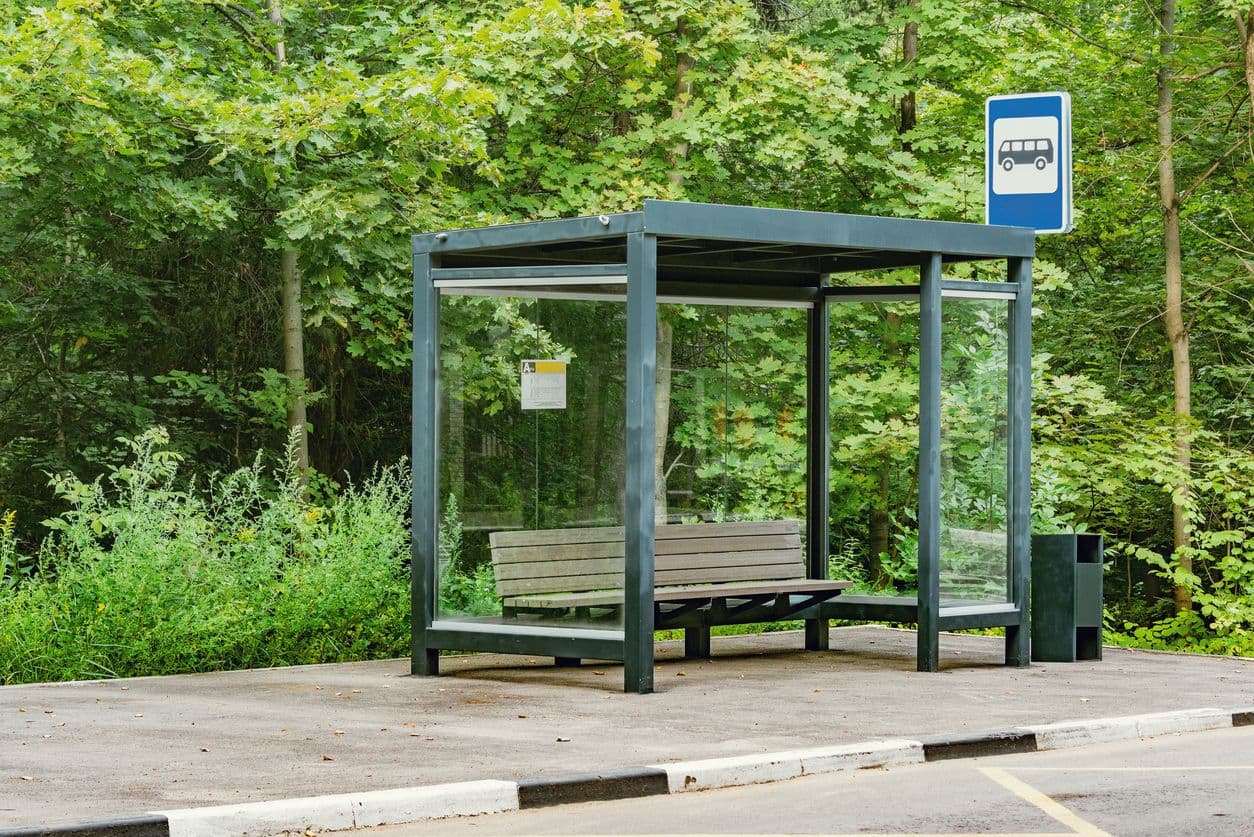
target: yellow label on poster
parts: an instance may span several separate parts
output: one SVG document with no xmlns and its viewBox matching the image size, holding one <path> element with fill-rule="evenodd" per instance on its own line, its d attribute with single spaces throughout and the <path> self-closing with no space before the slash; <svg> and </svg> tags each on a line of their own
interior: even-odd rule
<svg viewBox="0 0 1254 837">
<path fill-rule="evenodd" d="M 521 361 L 521 406 L 523 410 L 566 409 L 566 361 L 531 359 Z"/>
</svg>

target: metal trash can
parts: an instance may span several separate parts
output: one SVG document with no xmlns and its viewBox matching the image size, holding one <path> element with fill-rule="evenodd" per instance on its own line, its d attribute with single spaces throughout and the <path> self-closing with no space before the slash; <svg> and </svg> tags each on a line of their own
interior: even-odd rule
<svg viewBox="0 0 1254 837">
<path fill-rule="evenodd" d="M 1102 535 L 1078 534 L 1046 534 L 1032 536 L 1031 553 L 1031 660 L 1043 662 L 1065 662 L 1102 659 L 1103 571 L 1104 544 Z"/>
</svg>

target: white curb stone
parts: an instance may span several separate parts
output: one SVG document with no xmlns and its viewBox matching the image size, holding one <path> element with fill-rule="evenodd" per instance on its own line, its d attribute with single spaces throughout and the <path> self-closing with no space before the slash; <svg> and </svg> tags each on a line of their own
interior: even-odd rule
<svg viewBox="0 0 1254 837">
<path fill-rule="evenodd" d="M 1175 733 L 1230 727 L 1232 723 L 1231 714 L 1214 708 L 1138 715 L 1095 720 L 1020 727 L 1035 734 L 1037 750 L 1051 750 Z"/>
<path fill-rule="evenodd" d="M 807 775 L 835 772 L 843 770 L 893 766 L 902 764 L 921 763 L 925 760 L 924 746 L 920 741 L 901 739 L 881 740 L 859 744 L 800 751 L 802 774 Z"/>
<path fill-rule="evenodd" d="M 857 744 L 658 765 L 651 766 L 667 771 L 669 793 L 675 793 L 771 782 L 807 775 L 854 769 L 920 762 L 924 760 L 923 744 L 918 741 L 894 739 Z"/>
<path fill-rule="evenodd" d="M 285 832 L 340 830 L 447 817 L 501 812 L 519 809 L 518 785 L 514 782 L 488 780 L 392 790 L 345 794 L 158 812 L 168 818 L 171 837 L 222 837 L 244 835 L 271 835 Z"/>
<path fill-rule="evenodd" d="M 1201 731 L 1228 727 L 1232 727 L 1232 713 L 1214 708 L 1136 716 L 1138 720 L 1138 733 L 1141 738 L 1168 734 Z"/>
<path fill-rule="evenodd" d="M 655 765 L 650 766 L 667 771 L 669 792 L 674 793 L 778 781 L 802 775 L 800 751 L 775 753 Z"/>
</svg>

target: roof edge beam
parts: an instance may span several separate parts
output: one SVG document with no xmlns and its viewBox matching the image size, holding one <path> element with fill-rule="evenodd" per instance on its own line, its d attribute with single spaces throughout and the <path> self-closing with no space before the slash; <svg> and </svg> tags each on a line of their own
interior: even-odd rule
<svg viewBox="0 0 1254 837">
<path fill-rule="evenodd" d="M 831 247 L 869 248 L 918 254 L 934 253 L 985 258 L 1030 257 L 1034 255 L 1035 235 L 1031 229 L 965 223 L 850 215 L 809 211 L 666 201 L 649 199 L 644 202 L 643 223 L 646 231 L 661 236 L 684 236 L 723 240 Z"/>
<path fill-rule="evenodd" d="M 412 239 L 413 254 L 448 253 L 550 244 L 622 236 L 643 230 L 644 212 L 630 212 L 607 215 L 520 223 L 415 235 Z"/>
</svg>

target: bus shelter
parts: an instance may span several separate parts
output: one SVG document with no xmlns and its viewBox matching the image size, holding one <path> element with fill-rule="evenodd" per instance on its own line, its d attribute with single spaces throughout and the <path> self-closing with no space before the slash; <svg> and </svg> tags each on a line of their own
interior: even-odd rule
<svg viewBox="0 0 1254 837">
<path fill-rule="evenodd" d="M 655 629 L 683 630 L 688 655 L 708 656 L 710 626 L 804 619 L 806 648 L 826 649 L 830 620 L 882 620 L 918 624 L 917 669 L 938 670 L 940 630 L 1004 626 L 1006 664 L 1028 666 L 1031 271 L 1035 237 L 1029 229 L 789 210 L 646 200 L 639 211 L 414 235 L 413 348 L 412 671 L 435 676 L 442 649 L 546 656 L 568 665 L 587 659 L 623 661 L 625 691 L 652 692 Z"/>
</svg>

